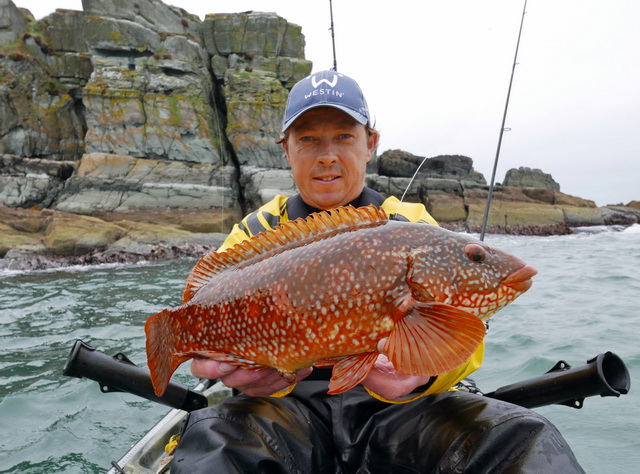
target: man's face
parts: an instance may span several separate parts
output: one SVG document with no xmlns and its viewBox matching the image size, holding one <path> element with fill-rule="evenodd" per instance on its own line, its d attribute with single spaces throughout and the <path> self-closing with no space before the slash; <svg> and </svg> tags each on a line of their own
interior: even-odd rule
<svg viewBox="0 0 640 474">
<path fill-rule="evenodd" d="M 371 158 L 378 140 L 378 134 L 368 134 L 365 127 L 343 112 L 334 108 L 320 107 L 305 113 L 290 126 L 288 139 L 283 142 L 283 148 L 292 169 L 293 177 L 304 201 L 310 206 L 325 210 L 348 204 L 362 192 L 366 167 Z"/>
</svg>

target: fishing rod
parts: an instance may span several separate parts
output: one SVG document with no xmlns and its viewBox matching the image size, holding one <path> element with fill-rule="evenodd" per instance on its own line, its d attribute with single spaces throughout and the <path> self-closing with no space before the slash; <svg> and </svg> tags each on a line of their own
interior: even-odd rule
<svg viewBox="0 0 640 474">
<path fill-rule="evenodd" d="M 403 194 L 400 200 L 402 202 L 410 187 L 417 175 L 419 171 L 428 158 L 426 156 L 419 165 L 414 173 Z"/>
<path fill-rule="evenodd" d="M 527 0 L 525 0 L 523 10 L 518 36 L 510 80 L 507 95 L 498 142 L 488 194 L 480 236 L 480 240 L 483 241 L 485 235 L 489 214 L 495 182 L 495 179 L 503 135 L 506 130 L 505 125 L 510 98 L 511 92 L 517 62 L 517 58 L 526 11 Z"/>
<path fill-rule="evenodd" d="M 335 36 L 334 32 L 335 32 L 334 26 L 333 15 L 332 4 L 332 0 L 329 0 L 330 12 L 330 28 L 332 41 L 333 55 L 333 71 L 337 71 L 336 49 L 335 46 Z"/>
<path fill-rule="evenodd" d="M 502 121 L 500 131 L 496 154 L 493 167 L 487 199 L 480 236 L 480 240 L 484 241 L 494 187 L 495 187 L 495 180 L 501 147 L 502 140 L 504 132 L 509 130 L 505 126 L 508 108 L 517 60 L 518 53 L 526 10 L 527 0 L 525 0 L 523 10 L 518 36 L 513 64 Z M 419 165 L 414 173 L 403 194 L 400 200 L 402 202 L 419 171 L 428 158 L 425 157 Z"/>
</svg>

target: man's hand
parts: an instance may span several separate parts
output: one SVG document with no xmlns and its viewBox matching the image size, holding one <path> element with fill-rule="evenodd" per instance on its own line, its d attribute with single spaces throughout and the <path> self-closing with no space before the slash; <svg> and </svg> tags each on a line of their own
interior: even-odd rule
<svg viewBox="0 0 640 474">
<path fill-rule="evenodd" d="M 381 339 L 378 344 L 378 349 L 381 353 L 378 358 L 373 368 L 365 379 L 362 384 L 375 393 L 388 400 L 394 400 L 405 396 L 412 392 L 416 387 L 426 384 L 431 377 L 426 377 L 407 375 L 400 372 L 396 371 L 384 352 L 384 346 L 387 339 Z"/>
<path fill-rule="evenodd" d="M 284 379 L 276 369 L 268 368 L 255 371 L 243 369 L 224 362 L 219 362 L 214 360 L 202 358 L 196 358 L 192 360 L 191 371 L 193 375 L 199 378 L 203 378 L 214 379 L 219 378 L 227 387 L 234 388 L 249 396 L 258 397 L 268 396 L 274 393 L 285 389 L 292 384 L 284 380 Z M 295 384 L 305 378 L 312 372 L 312 368 L 306 368 L 296 372 Z"/>
</svg>

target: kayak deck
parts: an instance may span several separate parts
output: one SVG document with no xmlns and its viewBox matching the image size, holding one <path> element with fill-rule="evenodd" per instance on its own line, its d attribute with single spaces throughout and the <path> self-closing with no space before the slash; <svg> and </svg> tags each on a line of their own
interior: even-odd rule
<svg viewBox="0 0 640 474">
<path fill-rule="evenodd" d="M 107 474 L 156 474 L 169 472 L 166 457 L 165 447 L 170 441 L 172 436 L 179 434 L 183 421 L 187 415 L 187 411 L 172 409 L 141 439 L 117 462 L 112 462 L 112 466 Z M 209 407 L 232 395 L 231 390 L 219 381 L 207 388 L 208 383 L 201 383 L 193 389 L 202 392 L 207 398 Z"/>
</svg>

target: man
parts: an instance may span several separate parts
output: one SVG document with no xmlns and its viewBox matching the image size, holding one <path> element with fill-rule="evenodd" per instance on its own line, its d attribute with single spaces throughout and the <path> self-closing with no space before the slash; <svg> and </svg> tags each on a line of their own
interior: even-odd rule
<svg viewBox="0 0 640 474">
<path fill-rule="evenodd" d="M 215 406 L 191 414 L 172 464 L 172 472 L 266 472 L 327 472 L 522 472 L 583 472 L 561 435 L 545 419 L 530 411 L 472 394 L 447 390 L 480 366 L 484 347 L 483 343 L 466 362 L 452 372 L 436 377 L 407 376 L 396 371 L 383 354 L 361 386 L 339 395 L 326 395 L 330 369 L 309 369 L 298 370 L 294 381 L 286 380 L 274 369 L 251 371 L 213 360 L 197 359 L 192 362 L 192 374 L 202 378 L 220 378 L 225 384 L 241 393 Z M 421 204 L 402 203 L 365 187 L 365 169 L 377 146 L 379 135 L 370 125 L 367 103 L 357 83 L 352 79 L 334 71 L 323 71 L 302 79 L 291 91 L 285 113 L 281 142 L 299 192 L 295 197 L 277 196 L 236 225 L 220 249 L 224 249 L 282 222 L 344 205 L 362 206 L 373 204 L 384 209 L 391 218 L 438 225 Z"/>
</svg>

